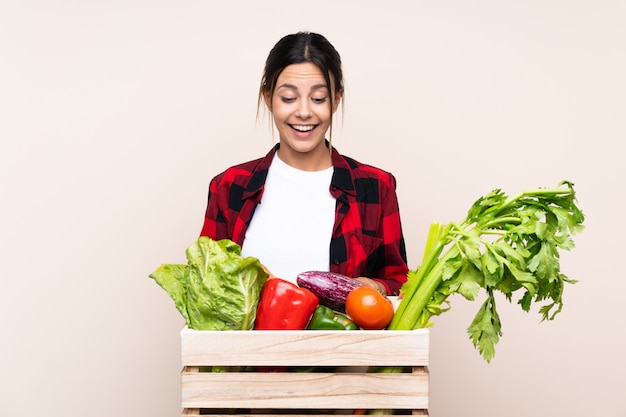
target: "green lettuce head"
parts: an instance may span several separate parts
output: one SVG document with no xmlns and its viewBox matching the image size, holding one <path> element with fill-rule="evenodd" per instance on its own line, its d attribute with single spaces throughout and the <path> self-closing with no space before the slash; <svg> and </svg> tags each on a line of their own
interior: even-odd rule
<svg viewBox="0 0 626 417">
<path fill-rule="evenodd" d="M 199 330 L 249 330 L 253 328 L 256 315 L 256 311 L 262 288 L 269 276 L 258 259 L 251 257 L 242 258 L 240 246 L 229 239 L 216 241 L 203 236 L 186 249 L 188 264 L 163 264 L 150 275 L 173 299 L 177 308 L 185 319 L 189 328 Z"/>
</svg>

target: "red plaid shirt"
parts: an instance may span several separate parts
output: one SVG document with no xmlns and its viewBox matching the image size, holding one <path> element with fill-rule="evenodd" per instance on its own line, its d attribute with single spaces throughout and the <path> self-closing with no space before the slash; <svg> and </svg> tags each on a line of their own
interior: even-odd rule
<svg viewBox="0 0 626 417">
<path fill-rule="evenodd" d="M 405 246 L 401 226 L 397 196 L 395 191 L 396 181 L 393 175 L 377 168 L 362 164 L 348 157 L 340 155 L 333 147 L 332 158 L 334 169 L 329 191 L 337 201 L 335 220 L 330 246 L 330 270 L 351 277 L 372 277 L 386 286 L 388 294 L 398 294 L 401 285 L 406 281 L 408 271 Z M 280 145 L 276 145 L 265 157 L 232 167 L 215 177 L 210 184 L 205 219 L 201 234 L 216 240 L 228 238 L 241 245 L 257 204 L 261 201 L 266 177 L 274 155 Z"/>
</svg>

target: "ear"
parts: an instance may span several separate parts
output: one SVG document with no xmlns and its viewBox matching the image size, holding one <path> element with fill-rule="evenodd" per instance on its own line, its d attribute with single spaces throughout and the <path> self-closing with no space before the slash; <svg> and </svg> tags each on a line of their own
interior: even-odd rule
<svg viewBox="0 0 626 417">
<path fill-rule="evenodd" d="M 332 112 L 334 113 L 336 112 L 338 107 L 341 102 L 343 95 L 343 89 L 342 89 L 336 93 L 333 101 L 333 107 Z"/>
<path fill-rule="evenodd" d="M 266 105 L 269 112 L 271 113 L 272 111 L 272 107 L 271 94 L 269 91 L 265 90 L 264 90 L 262 94 L 263 94 L 263 99 Z"/>
</svg>

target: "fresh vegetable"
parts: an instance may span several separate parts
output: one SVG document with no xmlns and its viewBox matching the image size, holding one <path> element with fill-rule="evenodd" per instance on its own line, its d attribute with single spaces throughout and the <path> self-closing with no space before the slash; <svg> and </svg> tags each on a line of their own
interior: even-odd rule
<svg viewBox="0 0 626 417">
<path fill-rule="evenodd" d="M 371 330 L 378 330 L 386 328 L 391 321 L 394 315 L 394 308 L 390 300 L 386 297 L 382 295 L 374 288 L 367 286 L 360 286 L 351 291 L 347 297 L 346 302 L 346 311 L 350 318 L 356 322 L 362 329 Z"/>
<path fill-rule="evenodd" d="M 254 325 L 254 330 L 300 330 L 305 329 L 313 313 L 319 302 L 318 297 L 310 291 L 305 288 L 301 288 L 291 282 L 278 278 L 269 278 L 262 289 L 261 297 L 258 305 L 257 316 Z"/>
<path fill-rule="evenodd" d="M 346 315 L 336 312 L 333 318 L 333 320 L 337 322 L 343 326 L 345 330 L 359 330 L 360 328 L 355 322 Z"/>
<path fill-rule="evenodd" d="M 488 363 L 494 357 L 496 344 L 502 334 L 500 318 L 496 310 L 495 293 L 500 291 L 509 302 L 517 290 L 522 293 L 517 302 L 524 311 L 529 311 L 533 302 L 538 303 L 547 300 L 538 310 L 543 320 L 552 320 L 563 307 L 562 295 L 566 284 L 576 283 L 560 271 L 559 250 L 570 250 L 575 246 L 571 236 L 583 230 L 584 215 L 577 205 L 575 191 L 571 182 L 563 181 L 555 188 L 542 188 L 524 191 L 509 197 L 497 189 L 478 199 L 469 209 L 466 219 L 460 223 L 432 224 L 428 236 L 421 267 L 408 273 L 408 279 L 401 289 L 402 299 L 388 329 L 414 329 L 431 325 L 430 316 L 441 314 L 449 308 L 448 296 L 459 293 L 469 300 L 474 300 L 482 289 L 486 294 L 486 298 L 467 330 L 473 344 Z"/>
<path fill-rule="evenodd" d="M 350 292 L 357 287 L 366 285 L 359 281 L 337 273 L 322 271 L 307 271 L 299 274 L 296 279 L 297 284 L 302 288 L 306 288 L 318 296 L 320 303 L 338 312 L 345 312 L 345 302 L 347 297 Z"/>
<path fill-rule="evenodd" d="M 307 327 L 310 330 L 358 330 L 359 326 L 352 320 L 348 317 L 340 313 L 338 313 L 326 306 L 322 305 L 318 305 L 315 310 Z"/>
<path fill-rule="evenodd" d="M 249 330 L 253 328 L 261 290 L 268 276 L 258 259 L 251 257 L 242 258 L 240 246 L 228 239 L 215 241 L 207 237 L 201 237 L 186 249 L 188 264 L 163 264 L 150 275 L 173 299 L 176 307 L 185 319 L 189 328 L 199 330 Z"/>
</svg>

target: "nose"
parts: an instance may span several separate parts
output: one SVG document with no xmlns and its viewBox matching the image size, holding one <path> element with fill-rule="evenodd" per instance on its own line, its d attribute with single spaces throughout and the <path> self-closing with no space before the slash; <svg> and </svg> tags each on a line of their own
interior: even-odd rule
<svg viewBox="0 0 626 417">
<path fill-rule="evenodd" d="M 296 116 L 302 119 L 306 119 L 311 117 L 312 115 L 310 104 L 307 100 L 300 100 L 299 103 L 298 108 L 297 106 Z"/>
</svg>

